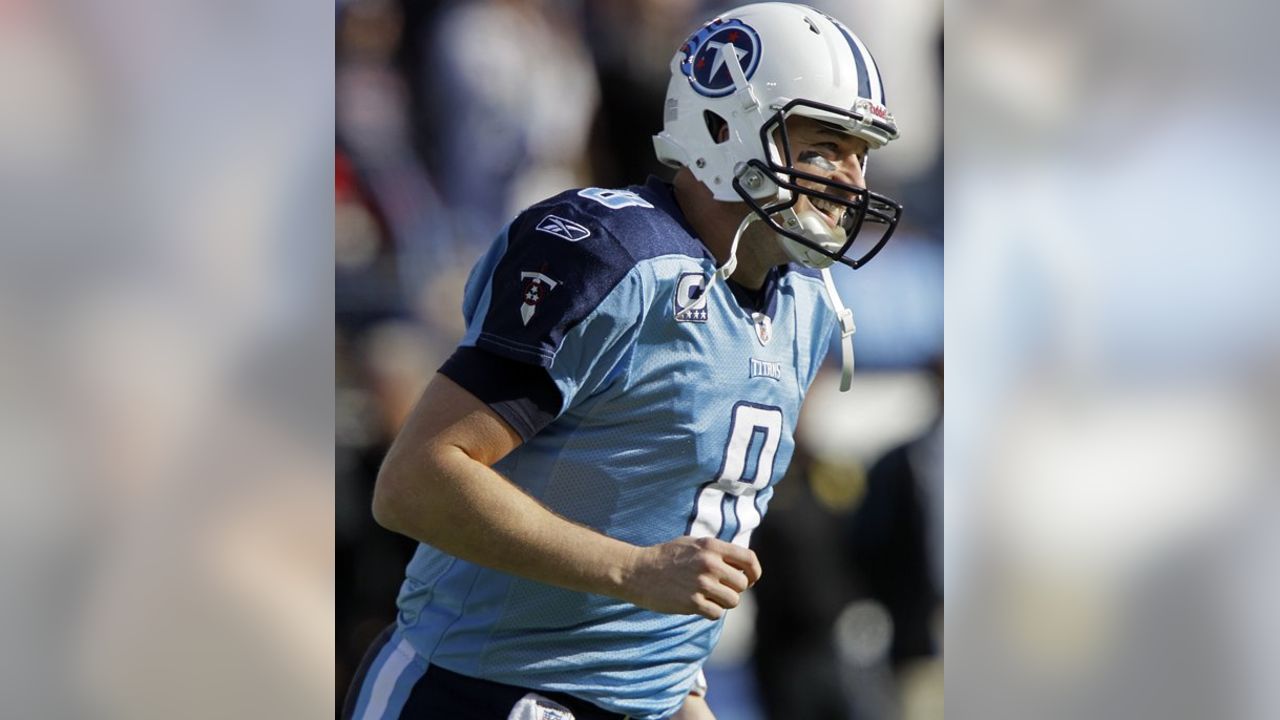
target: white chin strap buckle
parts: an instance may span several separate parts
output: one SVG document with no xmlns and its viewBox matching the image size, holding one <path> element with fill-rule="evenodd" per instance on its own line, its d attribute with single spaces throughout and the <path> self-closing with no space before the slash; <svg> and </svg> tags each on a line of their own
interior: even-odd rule
<svg viewBox="0 0 1280 720">
<path fill-rule="evenodd" d="M 733 274 L 736 269 L 737 261 L 736 253 L 741 239 L 744 233 L 750 224 L 760 219 L 753 213 L 748 213 L 744 218 L 737 229 L 733 237 L 727 258 L 723 264 L 716 268 L 715 273 L 715 278 L 722 280 L 726 280 Z"/>
<path fill-rule="evenodd" d="M 735 272 L 737 261 L 736 256 L 731 255 L 724 264 L 717 268 L 716 269 L 717 276 L 722 280 L 726 280 Z"/>
<path fill-rule="evenodd" d="M 854 323 L 852 311 L 846 307 L 839 311 L 839 318 L 841 329 L 841 338 L 848 338 L 856 332 L 856 327 Z"/>
</svg>

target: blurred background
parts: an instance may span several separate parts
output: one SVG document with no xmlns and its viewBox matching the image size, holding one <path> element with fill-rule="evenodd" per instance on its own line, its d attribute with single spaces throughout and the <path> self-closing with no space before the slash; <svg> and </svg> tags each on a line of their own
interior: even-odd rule
<svg viewBox="0 0 1280 720">
<path fill-rule="evenodd" d="M 374 479 L 385 451 L 424 386 L 462 337 L 461 289 L 472 265 L 503 226 L 526 206 L 572 187 L 623 187 L 672 172 L 654 161 L 650 137 L 660 129 L 671 55 L 703 21 L 737 4 L 696 0 L 458 0 L 453 1 L 345 0 L 338 5 L 336 83 L 336 508 L 337 694 L 340 699 L 367 646 L 395 617 L 394 599 L 415 543 L 376 527 L 369 510 Z M 884 75 L 889 106 L 900 122 L 902 139 L 871 159 L 869 185 L 906 205 L 903 224 L 877 260 L 855 273 L 842 265 L 834 271 L 842 296 L 855 313 L 858 370 L 851 394 L 838 393 L 838 346 L 807 401 L 795 460 L 752 544 L 768 573 L 730 620 L 708 669 L 711 705 L 721 720 L 763 720 L 936 718 L 941 716 L 942 348 L 942 9 L 939 0 L 863 3 L 844 0 L 813 3 L 848 24 L 870 46 Z"/>
</svg>

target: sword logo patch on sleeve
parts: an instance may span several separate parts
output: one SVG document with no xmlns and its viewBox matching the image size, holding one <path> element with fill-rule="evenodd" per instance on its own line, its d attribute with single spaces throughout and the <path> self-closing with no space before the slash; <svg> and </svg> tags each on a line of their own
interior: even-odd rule
<svg viewBox="0 0 1280 720">
<path fill-rule="evenodd" d="M 537 307 L 551 290 L 557 286 L 559 282 L 539 272 L 527 272 L 521 272 L 522 288 L 522 302 L 520 309 L 523 324 L 527 326 L 536 311 Z"/>
</svg>

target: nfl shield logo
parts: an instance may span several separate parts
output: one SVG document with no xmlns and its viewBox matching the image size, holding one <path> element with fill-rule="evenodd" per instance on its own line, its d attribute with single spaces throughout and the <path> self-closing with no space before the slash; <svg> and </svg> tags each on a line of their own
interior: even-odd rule
<svg viewBox="0 0 1280 720">
<path fill-rule="evenodd" d="M 767 346 L 772 338 L 772 322 L 769 316 L 759 312 L 754 312 L 752 317 L 757 337 L 762 346 Z"/>
</svg>

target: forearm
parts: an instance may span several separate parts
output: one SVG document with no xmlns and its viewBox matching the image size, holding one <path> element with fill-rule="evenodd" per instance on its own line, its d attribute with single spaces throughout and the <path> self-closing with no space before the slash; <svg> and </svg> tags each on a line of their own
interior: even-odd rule
<svg viewBox="0 0 1280 720">
<path fill-rule="evenodd" d="M 457 446 L 432 448 L 412 463 L 396 457 L 394 448 L 379 480 L 379 490 L 387 501 L 374 505 L 379 521 L 391 529 L 476 564 L 556 586 L 624 598 L 627 576 L 636 547 L 559 517 L 488 466 L 473 459 Z"/>
<path fill-rule="evenodd" d="M 759 579 L 761 569 L 752 551 L 712 538 L 677 537 L 666 542 L 642 548 L 606 536 L 556 515 L 491 468 L 522 441 L 512 427 L 476 398 L 449 379 L 438 375 L 428 386 L 388 454 L 377 480 L 373 506 L 375 518 L 385 527 L 479 565 L 561 587 L 615 597 L 659 613 L 698 614 L 714 621 L 739 602 L 739 594 Z"/>
</svg>

